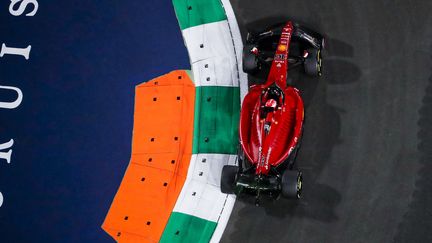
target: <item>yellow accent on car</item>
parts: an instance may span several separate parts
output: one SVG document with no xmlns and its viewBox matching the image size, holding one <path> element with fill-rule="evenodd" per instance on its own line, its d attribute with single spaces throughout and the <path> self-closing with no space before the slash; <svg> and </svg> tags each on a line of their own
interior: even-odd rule
<svg viewBox="0 0 432 243">
<path fill-rule="evenodd" d="M 278 51 L 286 51 L 287 50 L 287 46 L 285 45 L 279 45 L 278 47 Z"/>
</svg>

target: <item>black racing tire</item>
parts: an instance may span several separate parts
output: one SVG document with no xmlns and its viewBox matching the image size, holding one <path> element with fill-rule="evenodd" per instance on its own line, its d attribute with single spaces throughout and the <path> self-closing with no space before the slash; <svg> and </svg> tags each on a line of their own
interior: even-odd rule
<svg viewBox="0 0 432 243">
<path fill-rule="evenodd" d="M 301 198 L 302 186 L 302 174 L 300 171 L 290 170 L 286 170 L 283 175 L 282 178 L 282 188 L 281 193 L 283 197 L 290 199 L 299 199 Z"/>
<path fill-rule="evenodd" d="M 225 165 L 222 170 L 221 181 L 220 187 L 222 193 L 230 194 L 234 194 L 235 186 L 235 182 L 239 168 L 238 166 L 229 165 Z"/>
<path fill-rule="evenodd" d="M 314 77 L 323 75 L 322 74 L 322 58 L 321 49 L 309 49 L 307 50 L 309 54 L 308 56 L 304 62 L 304 69 L 306 74 Z"/>
<path fill-rule="evenodd" d="M 256 58 L 255 54 L 251 53 L 251 49 L 256 46 L 252 44 L 247 44 L 244 46 L 243 53 L 243 71 L 246 73 L 251 74 L 255 74 L 259 69 L 259 63 L 257 57 Z"/>
</svg>

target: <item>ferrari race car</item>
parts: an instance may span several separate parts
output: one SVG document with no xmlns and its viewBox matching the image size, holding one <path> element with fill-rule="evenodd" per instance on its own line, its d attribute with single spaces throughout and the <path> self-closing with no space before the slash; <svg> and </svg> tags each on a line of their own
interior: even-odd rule
<svg viewBox="0 0 432 243">
<path fill-rule="evenodd" d="M 287 77 L 288 73 L 288 68 L 301 67 L 307 75 L 316 76 L 321 76 L 322 70 L 322 59 L 321 52 L 324 47 L 324 37 L 320 34 L 290 21 L 281 25 L 271 27 L 265 31 L 257 33 L 249 33 L 243 51 L 243 71 L 252 75 L 269 68 L 269 73 L 265 83 L 251 86 L 248 93 L 244 99 L 241 109 L 239 129 L 239 139 L 238 166 L 228 165 L 223 167 L 221 179 L 221 192 L 238 195 L 244 193 L 255 196 L 255 203 L 259 205 L 261 195 L 265 194 L 276 199 L 282 196 L 288 198 L 297 199 L 301 197 L 302 185 L 302 173 L 294 168 L 295 160 L 299 149 L 302 136 L 304 116 L 304 106 L 299 91 Z"/>
</svg>

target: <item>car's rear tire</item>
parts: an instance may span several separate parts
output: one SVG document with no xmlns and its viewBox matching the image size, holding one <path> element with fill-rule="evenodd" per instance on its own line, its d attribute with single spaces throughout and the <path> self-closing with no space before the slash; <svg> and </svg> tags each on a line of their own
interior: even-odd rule
<svg viewBox="0 0 432 243">
<path fill-rule="evenodd" d="M 322 74 L 322 61 L 321 50 L 319 49 L 309 49 L 307 50 L 309 54 L 304 62 L 304 66 L 305 72 L 307 75 L 316 77 L 317 76 L 321 76 Z"/>
<path fill-rule="evenodd" d="M 239 170 L 239 167 L 237 166 L 229 165 L 225 165 L 222 170 L 221 181 L 220 187 L 222 193 L 231 194 L 233 194 L 235 189 L 235 182 L 237 174 Z"/>
<path fill-rule="evenodd" d="M 298 199 L 301 197 L 302 185 L 302 173 L 299 171 L 290 170 L 286 170 L 283 175 L 282 178 L 282 189 L 281 193 L 283 197 L 291 199 Z"/>
<path fill-rule="evenodd" d="M 244 46 L 243 53 L 243 71 L 246 73 L 252 74 L 256 73 L 259 69 L 259 63 L 257 57 L 250 51 L 256 46 L 252 44 L 247 44 Z"/>
</svg>

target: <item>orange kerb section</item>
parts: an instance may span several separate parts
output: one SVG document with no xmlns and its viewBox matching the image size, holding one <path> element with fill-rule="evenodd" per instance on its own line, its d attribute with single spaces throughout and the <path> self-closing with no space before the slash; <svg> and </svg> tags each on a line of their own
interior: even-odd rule
<svg viewBox="0 0 432 243">
<path fill-rule="evenodd" d="M 102 228 L 118 242 L 158 242 L 161 236 L 185 181 L 191 157 L 192 149 L 195 91 L 193 83 L 185 71 L 174 71 L 136 87 L 134 126 L 132 145 L 132 155 L 131 160 L 122 182 L 109 211 Z"/>
</svg>

